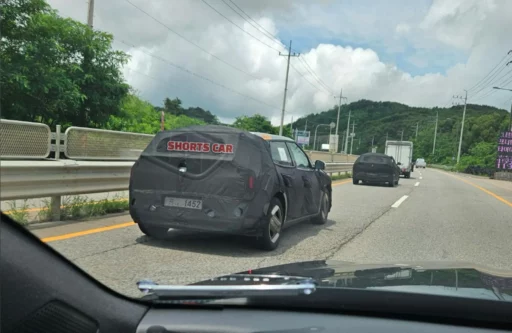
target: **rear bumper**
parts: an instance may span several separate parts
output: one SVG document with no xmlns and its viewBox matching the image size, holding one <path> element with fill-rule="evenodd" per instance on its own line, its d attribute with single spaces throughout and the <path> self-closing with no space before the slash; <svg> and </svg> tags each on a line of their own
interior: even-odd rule
<svg viewBox="0 0 512 333">
<path fill-rule="evenodd" d="M 373 173 L 359 172 L 358 174 L 357 172 L 355 179 L 360 180 L 371 182 L 389 182 L 394 181 L 393 177 L 394 178 L 392 174 L 388 173 Z"/>
<path fill-rule="evenodd" d="M 225 233 L 255 236 L 262 234 L 262 223 L 265 217 L 264 211 L 263 207 L 257 207 L 248 203 L 244 203 L 239 200 L 225 200 L 221 202 L 215 200 L 215 204 L 210 204 L 205 200 L 203 204 L 203 209 L 201 210 L 182 208 L 171 208 L 163 205 L 158 201 L 150 200 L 130 200 L 130 205 L 129 210 L 134 222 L 148 226 L 161 227 L 196 231 Z M 234 212 L 240 205 L 245 206 L 244 213 L 239 216 L 235 216 Z"/>
</svg>

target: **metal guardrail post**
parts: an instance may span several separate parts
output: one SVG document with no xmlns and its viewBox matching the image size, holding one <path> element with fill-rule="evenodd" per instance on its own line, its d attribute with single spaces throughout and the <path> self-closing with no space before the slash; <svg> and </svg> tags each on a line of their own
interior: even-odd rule
<svg viewBox="0 0 512 333">
<path fill-rule="evenodd" d="M 61 134 L 61 125 L 56 125 L 55 145 L 55 159 L 58 160 L 60 159 L 60 152 Z"/>
<path fill-rule="evenodd" d="M 51 212 L 51 217 L 52 221 L 60 221 L 61 219 L 61 196 L 52 196 L 51 199 L 51 208 L 50 206 Z"/>
</svg>

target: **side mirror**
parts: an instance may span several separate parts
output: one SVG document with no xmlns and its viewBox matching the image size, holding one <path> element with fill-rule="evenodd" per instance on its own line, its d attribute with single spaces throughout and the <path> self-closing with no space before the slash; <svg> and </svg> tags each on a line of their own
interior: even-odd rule
<svg viewBox="0 0 512 333">
<path fill-rule="evenodd" d="M 397 165 L 401 165 L 400 161 L 399 163 L 398 161 Z"/>
<path fill-rule="evenodd" d="M 318 170 L 325 170 L 325 164 L 324 162 L 320 160 L 316 160 L 315 163 L 315 169 Z"/>
</svg>

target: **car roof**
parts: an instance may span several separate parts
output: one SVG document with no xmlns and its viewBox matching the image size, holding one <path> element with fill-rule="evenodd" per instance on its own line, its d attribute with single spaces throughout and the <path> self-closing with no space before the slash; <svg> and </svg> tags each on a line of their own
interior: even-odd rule
<svg viewBox="0 0 512 333">
<path fill-rule="evenodd" d="M 389 157 L 391 156 L 382 153 L 378 153 L 368 152 L 369 153 L 365 153 L 360 156 L 376 156 L 385 157 Z"/>
<path fill-rule="evenodd" d="M 249 132 L 252 134 L 259 136 L 265 140 L 268 141 L 285 141 L 294 142 L 294 140 L 288 137 L 277 135 L 265 133 L 257 132 Z"/>
</svg>

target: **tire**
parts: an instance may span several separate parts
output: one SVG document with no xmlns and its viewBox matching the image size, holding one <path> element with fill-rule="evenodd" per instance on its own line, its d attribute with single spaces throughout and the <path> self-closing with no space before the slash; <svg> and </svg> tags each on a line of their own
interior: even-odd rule
<svg viewBox="0 0 512 333">
<path fill-rule="evenodd" d="M 320 204 L 320 212 L 317 216 L 313 218 L 312 222 L 318 225 L 322 225 L 326 223 L 328 219 L 329 207 L 329 197 L 327 193 L 323 191 L 323 193 Z"/>
<path fill-rule="evenodd" d="M 158 239 L 162 239 L 166 236 L 169 229 L 169 228 L 164 227 L 160 227 L 148 226 L 143 224 L 139 222 L 137 224 L 140 230 L 146 235 L 153 238 Z"/>
<path fill-rule="evenodd" d="M 410 172 L 408 172 L 404 174 L 405 178 L 410 178 Z"/>
<path fill-rule="evenodd" d="M 280 200 L 274 197 L 270 203 L 268 212 L 263 225 L 263 231 L 262 235 L 257 238 L 257 242 L 258 248 L 266 251 L 270 251 L 274 250 L 278 247 L 281 237 L 284 218 L 284 211 L 281 204 Z"/>
<path fill-rule="evenodd" d="M 359 180 L 354 178 L 353 179 L 353 183 L 354 185 L 358 185 L 359 184 Z"/>
</svg>

